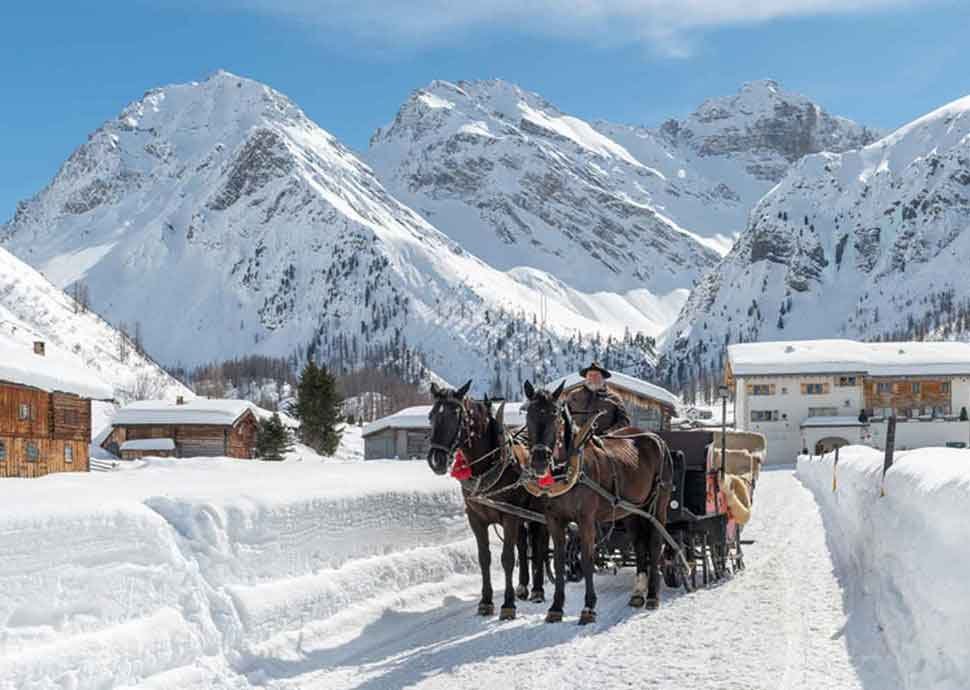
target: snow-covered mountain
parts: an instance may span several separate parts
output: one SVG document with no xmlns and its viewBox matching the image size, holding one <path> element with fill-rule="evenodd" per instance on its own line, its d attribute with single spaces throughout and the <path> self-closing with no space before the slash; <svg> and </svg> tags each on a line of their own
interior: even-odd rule
<svg viewBox="0 0 970 690">
<path fill-rule="evenodd" d="M 122 402 L 138 397 L 158 397 L 173 398 L 178 395 L 191 395 L 190 391 L 168 375 L 154 362 L 136 350 L 135 344 L 96 314 L 84 309 L 77 301 L 53 285 L 34 269 L 0 247 L 0 332 L 22 342 L 27 349 L 34 340 L 41 340 L 65 351 L 72 352 L 91 368 L 99 373 L 102 379 L 114 387 L 116 399 Z"/>
<path fill-rule="evenodd" d="M 163 362 L 192 364 L 252 353 L 283 355 L 309 351 L 346 362 L 379 361 L 425 366 L 452 380 L 471 375 L 481 383 L 508 389 L 510 380 L 569 368 L 594 353 L 642 373 L 653 363 L 652 342 L 633 333 L 657 323 L 638 306 L 642 289 L 631 296 L 581 292 L 536 269 L 505 271 L 487 264 L 388 194 L 367 166 L 281 94 L 264 85 L 220 71 L 203 82 L 154 89 L 92 134 L 36 197 L 19 205 L 14 218 L 0 228 L 0 241 L 63 287 L 82 281 L 90 291 L 94 307 L 114 321 L 138 324 L 148 349 Z"/>
<path fill-rule="evenodd" d="M 733 249 L 694 291 L 665 340 L 665 371 L 675 380 L 693 376 L 703 365 L 708 371 L 719 368 L 725 342 L 842 336 L 861 338 L 944 336 L 967 328 L 970 309 L 970 282 L 966 278 L 967 259 L 970 255 L 970 98 L 963 98 L 923 117 L 868 146 L 841 154 L 825 153 L 802 158 L 752 212 L 749 225 Z"/>
<path fill-rule="evenodd" d="M 411 95 L 390 124 L 373 135 L 367 157 L 387 188 L 448 235 L 496 267 L 507 269 L 529 266 L 548 271 L 580 289 L 625 291 L 645 287 L 656 298 L 687 287 L 713 264 L 715 251 L 723 255 L 746 223 L 748 212 L 799 157 L 824 150 L 844 151 L 873 141 L 874 133 L 844 118 L 833 117 L 803 96 L 786 92 L 773 80 L 747 83 L 733 96 L 708 100 L 684 120 L 669 120 L 656 129 L 600 122 L 590 123 L 563 113 L 538 95 L 499 80 L 475 82 L 435 82 Z"/>
</svg>

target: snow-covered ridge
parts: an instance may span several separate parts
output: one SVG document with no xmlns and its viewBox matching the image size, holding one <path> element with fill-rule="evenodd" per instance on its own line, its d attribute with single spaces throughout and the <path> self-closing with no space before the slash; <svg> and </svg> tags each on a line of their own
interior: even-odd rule
<svg viewBox="0 0 970 690">
<path fill-rule="evenodd" d="M 191 395 L 190 391 L 170 376 L 150 358 L 134 350 L 134 344 L 128 341 L 124 346 L 125 354 L 122 362 L 122 334 L 96 314 L 78 307 L 74 300 L 52 284 L 37 271 L 0 247 L 0 334 L 6 354 L 0 366 L 12 366 L 18 362 L 36 372 L 40 368 L 44 368 L 43 376 L 58 379 L 39 386 L 46 389 L 60 389 L 64 382 L 81 377 L 85 380 L 83 392 L 97 399 L 110 398 L 125 401 L 137 395 L 151 395 L 173 398 L 178 395 Z M 33 341 L 45 341 L 49 355 L 42 367 L 38 367 L 31 350 Z M 81 374 L 87 368 L 91 374 Z M 104 391 L 104 383 L 111 387 Z"/>
<path fill-rule="evenodd" d="M 857 610 L 872 609 L 893 657 L 880 662 L 897 666 L 902 688 L 917 690 L 955 690 L 970 686 L 970 660 L 963 645 L 970 631 L 970 587 L 964 574 L 970 566 L 970 559 L 965 548 L 966 506 L 970 496 L 970 451 L 932 448 L 897 453 L 893 467 L 886 473 L 884 495 L 880 494 L 883 454 L 873 449 L 853 446 L 841 449 L 837 467 L 832 454 L 819 458 L 800 457 L 797 476 L 812 490 L 821 509 L 831 549 L 849 604 Z"/>
<path fill-rule="evenodd" d="M 665 339 L 666 373 L 676 379 L 719 367 L 724 343 L 830 337 L 901 340 L 954 337 L 966 331 L 970 289 L 963 276 L 965 259 L 970 253 L 970 233 L 965 232 L 970 216 L 970 99 L 961 99 L 905 126 L 869 146 L 839 154 L 823 153 L 802 158 L 752 212 L 748 226 L 730 253 L 697 285 Z"/>
</svg>

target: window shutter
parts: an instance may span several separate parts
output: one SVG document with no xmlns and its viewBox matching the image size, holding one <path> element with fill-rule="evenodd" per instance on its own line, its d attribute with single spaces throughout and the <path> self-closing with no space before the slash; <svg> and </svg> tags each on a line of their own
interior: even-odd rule
<svg viewBox="0 0 970 690">
<path fill-rule="evenodd" d="M 746 391 L 748 395 L 753 395 L 753 392 L 754 388 L 752 384 L 747 384 L 746 387 Z"/>
<path fill-rule="evenodd" d="M 807 394 L 808 388 L 808 384 L 804 383 L 800 383 L 801 394 L 803 395 Z"/>
<path fill-rule="evenodd" d="M 823 384 L 823 393 L 827 394 L 830 393 L 831 389 L 831 384 L 827 382 Z"/>
</svg>

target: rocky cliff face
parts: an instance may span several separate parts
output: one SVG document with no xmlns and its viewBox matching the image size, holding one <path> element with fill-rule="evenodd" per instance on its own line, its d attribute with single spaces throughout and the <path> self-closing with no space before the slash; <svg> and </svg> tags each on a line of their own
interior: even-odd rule
<svg viewBox="0 0 970 690">
<path fill-rule="evenodd" d="M 970 248 L 970 126 L 970 99 L 962 99 L 928 115 L 863 148 L 841 154 L 825 153 L 802 158 L 752 212 L 749 225 L 733 249 L 692 294 L 665 341 L 665 372 L 676 380 L 719 366 L 725 342 L 840 336 L 867 338 L 943 336 L 964 329 L 970 285 L 961 278 Z"/>
</svg>

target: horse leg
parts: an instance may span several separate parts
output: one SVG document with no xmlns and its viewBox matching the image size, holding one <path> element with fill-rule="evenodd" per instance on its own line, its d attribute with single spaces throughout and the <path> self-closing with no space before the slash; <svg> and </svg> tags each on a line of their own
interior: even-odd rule
<svg viewBox="0 0 970 690">
<path fill-rule="evenodd" d="M 477 542 L 478 556 L 482 577 L 482 593 L 480 602 L 478 606 L 478 614 L 484 616 L 494 615 L 493 592 L 491 581 L 491 556 L 489 545 L 488 525 L 477 515 L 469 514 L 469 522 Z"/>
<path fill-rule="evenodd" d="M 646 526 L 641 519 L 631 517 L 626 520 L 626 524 L 634 545 L 636 560 L 636 572 L 634 589 L 629 602 L 630 606 L 638 608 L 645 606 L 648 583 L 649 556 L 645 531 Z"/>
<path fill-rule="evenodd" d="M 582 516 L 580 526 L 581 564 L 584 576 L 586 589 L 585 596 L 585 605 L 580 617 L 579 624 L 584 625 L 595 622 L 596 618 L 595 608 L 597 601 L 594 585 L 594 560 L 597 536 L 595 515 L 591 510 L 588 515 Z"/>
<path fill-rule="evenodd" d="M 518 534 L 517 545 L 519 568 L 519 584 L 516 590 L 516 598 L 524 600 L 528 599 L 529 585 L 529 563 L 528 552 L 531 527 L 531 523 L 526 522 L 522 522 Z"/>
<path fill-rule="evenodd" d="M 533 557 L 532 568 L 533 587 L 530 597 L 530 601 L 536 603 L 545 602 L 544 591 L 545 567 L 548 560 L 548 552 L 549 534 L 547 528 L 542 523 L 531 523 L 529 531 L 529 536 L 531 540 Z"/>
<path fill-rule="evenodd" d="M 503 603 L 500 613 L 500 620 L 510 620 L 515 618 L 516 612 L 515 600 L 516 591 L 513 585 L 513 580 L 515 564 L 515 551 L 519 538 L 521 519 L 515 516 L 505 515 L 502 521 L 504 539 L 501 560 L 505 578 L 505 590 Z"/>
<path fill-rule="evenodd" d="M 647 609 L 659 609 L 659 591 L 661 579 L 661 572 L 660 568 L 663 546 L 663 539 L 660 531 L 654 525 L 649 525 L 647 546 L 648 554 L 648 589 L 645 604 Z"/>
<path fill-rule="evenodd" d="M 552 604 L 547 613 L 546 623 L 562 622 L 565 594 L 565 527 L 559 519 L 547 517 L 548 528 L 553 541 L 555 579 L 555 591 Z"/>
</svg>

